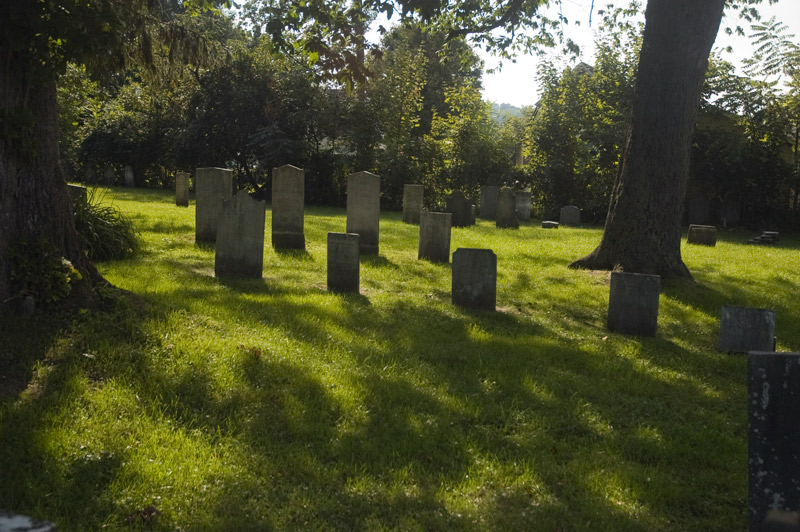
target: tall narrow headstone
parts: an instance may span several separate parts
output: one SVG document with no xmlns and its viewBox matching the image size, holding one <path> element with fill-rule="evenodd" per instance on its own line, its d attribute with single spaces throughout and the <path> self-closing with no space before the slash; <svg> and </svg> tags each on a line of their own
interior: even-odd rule
<svg viewBox="0 0 800 532">
<path fill-rule="evenodd" d="M 770 512 L 800 512 L 800 386 L 800 353 L 772 353 L 752 351 L 747 356 L 748 460 L 748 481 L 749 530 L 753 532 L 765 530 L 794 530 L 794 528 L 766 528 L 765 523 Z"/>
<path fill-rule="evenodd" d="M 518 228 L 519 224 L 517 219 L 516 208 L 516 199 L 513 189 L 506 187 L 501 188 L 497 198 L 496 217 L 496 228 Z"/>
<path fill-rule="evenodd" d="M 687 244 L 692 244 L 705 245 L 713 247 L 716 245 L 717 237 L 717 232 L 716 227 L 704 225 L 690 225 L 689 228 L 687 238 Z"/>
<path fill-rule="evenodd" d="M 359 235 L 359 244 L 360 252 L 364 254 L 378 254 L 379 250 L 380 186 L 380 177 L 369 172 L 362 171 L 349 175 L 347 182 L 347 216 L 346 229 L 347 233 L 354 233 Z"/>
<path fill-rule="evenodd" d="M 452 213 L 422 212 L 420 215 L 420 231 L 419 236 L 418 259 L 425 259 L 435 262 L 449 262 L 450 256 L 451 228 Z"/>
<path fill-rule="evenodd" d="M 655 336 L 659 305 L 660 283 L 660 276 L 634 273 L 612 272 L 611 277 L 607 323 L 608 331 L 645 336 Z"/>
<path fill-rule="evenodd" d="M 750 351 L 760 351 L 765 352 L 774 351 L 775 319 L 775 310 L 732 306 L 723 306 L 721 311 L 720 324 L 717 347 L 719 351 L 746 353 Z"/>
<path fill-rule="evenodd" d="M 263 270 L 264 234 L 266 204 L 262 201 L 256 201 L 245 190 L 240 190 L 234 197 L 223 203 L 218 223 L 215 253 L 215 274 L 219 277 L 227 276 L 238 277 L 261 278 Z"/>
<path fill-rule="evenodd" d="M 175 175 L 176 206 L 188 207 L 189 203 L 189 174 L 185 172 L 177 172 Z"/>
<path fill-rule="evenodd" d="M 272 193 L 272 245 L 277 248 L 305 249 L 304 226 L 304 170 L 290 165 L 273 169 Z"/>
<path fill-rule="evenodd" d="M 130 165 L 126 165 L 123 170 L 125 186 L 131 188 L 135 187 L 135 177 L 133 169 Z"/>
<path fill-rule="evenodd" d="M 461 191 L 455 191 L 447 198 L 446 208 L 446 212 L 453 214 L 451 220 L 453 227 L 465 227 L 471 225 L 472 206 Z"/>
<path fill-rule="evenodd" d="M 223 206 L 224 201 L 231 199 L 232 195 L 232 171 L 220 168 L 197 168 L 195 176 L 196 206 L 196 242 L 215 242 L 217 238 L 217 225 Z"/>
<path fill-rule="evenodd" d="M 571 206 L 565 206 L 560 209 L 560 225 L 567 226 L 580 226 L 581 222 L 581 212 L 579 208 L 575 206 L 569 205 Z"/>
<path fill-rule="evenodd" d="M 107 185 L 113 185 L 115 181 L 115 175 L 114 168 L 110 165 L 105 168 L 103 176 L 103 183 Z"/>
<path fill-rule="evenodd" d="M 403 206 L 403 222 L 410 224 L 420 224 L 420 214 L 422 211 L 423 203 L 424 185 L 406 184 L 404 185 Z"/>
<path fill-rule="evenodd" d="M 360 235 L 347 233 L 328 233 L 327 244 L 327 286 L 329 291 L 336 292 L 359 292 L 359 280 L 360 258 L 359 243 Z"/>
<path fill-rule="evenodd" d="M 475 205 L 473 204 L 469 204 L 469 213 L 470 211 L 469 224 L 467 225 L 473 226 L 471 225 L 476 225 L 476 219 L 477 209 Z"/>
<path fill-rule="evenodd" d="M 71 202 L 75 204 L 76 202 L 87 203 L 88 199 L 88 192 L 87 187 L 78 185 L 74 185 L 68 184 L 68 190 Z"/>
<path fill-rule="evenodd" d="M 516 211 L 518 220 L 523 221 L 530 221 L 531 217 L 531 192 L 527 191 L 518 191 L 516 194 Z"/>
<path fill-rule="evenodd" d="M 495 311 L 496 305 L 497 258 L 494 252 L 488 249 L 481 249 L 459 248 L 453 253 L 451 294 L 453 304 L 464 307 L 490 310 Z"/>
<path fill-rule="evenodd" d="M 480 218 L 487 220 L 495 220 L 497 209 L 497 200 L 499 192 L 499 188 L 496 186 L 482 186 L 480 190 L 481 191 L 480 204 Z"/>
</svg>

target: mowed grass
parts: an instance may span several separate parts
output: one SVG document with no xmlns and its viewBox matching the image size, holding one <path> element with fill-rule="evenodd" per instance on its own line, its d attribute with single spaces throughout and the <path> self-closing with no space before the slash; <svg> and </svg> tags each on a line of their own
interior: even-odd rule
<svg viewBox="0 0 800 532">
<path fill-rule="evenodd" d="M 609 273 L 568 270 L 568 262 L 592 250 L 602 234 L 597 228 L 543 230 L 534 221 L 516 230 L 498 230 L 489 222 L 453 230 L 451 247 L 492 248 L 498 257 L 498 312 L 470 311 L 450 305 L 450 266 L 417 260 L 418 227 L 401 223 L 401 213 L 382 213 L 379 257 L 361 257 L 361 295 L 337 295 L 326 292 L 326 233 L 346 230 L 343 209 L 307 208 L 305 221 L 307 250 L 281 252 L 271 248 L 268 209 L 263 280 L 215 279 L 213 247 L 194 245 L 194 207 L 176 208 L 171 193 L 113 188 L 104 195 L 133 219 L 144 240 L 144 250 L 134 259 L 98 265 L 104 277 L 136 298 L 110 297 L 102 310 L 78 312 L 69 320 L 43 313 L 28 319 L 6 317 L 3 322 L 0 391 L 0 507 L 56 521 L 62 531 L 105 530 L 260 531 L 265 530 L 664 530 L 745 530 L 747 525 L 745 358 L 715 352 L 720 307 L 725 304 L 775 308 L 779 351 L 800 351 L 798 238 L 784 237 L 780 247 L 746 246 L 747 232 L 722 232 L 716 248 L 683 245 L 683 255 L 696 280 L 663 282 L 657 338 L 627 337 L 605 331 Z"/>
</svg>

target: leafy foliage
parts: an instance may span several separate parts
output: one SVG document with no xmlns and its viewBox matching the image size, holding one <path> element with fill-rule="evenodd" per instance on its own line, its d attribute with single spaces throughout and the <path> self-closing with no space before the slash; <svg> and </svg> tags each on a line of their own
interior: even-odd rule
<svg viewBox="0 0 800 532">
<path fill-rule="evenodd" d="M 134 255 L 140 247 L 139 237 L 130 219 L 114 205 L 103 201 L 103 197 L 95 197 L 95 192 L 91 191 L 86 200 L 77 197 L 73 202 L 73 210 L 76 228 L 86 251 L 90 259 L 95 262 L 123 259 Z"/>
<path fill-rule="evenodd" d="M 10 280 L 14 297 L 23 298 L 31 295 L 37 303 L 56 303 L 68 296 L 72 288 L 72 284 L 82 279 L 81 273 L 73 267 L 72 263 L 60 255 L 51 243 L 45 237 L 41 236 L 30 240 L 24 239 L 17 242 L 10 248 L 8 259 L 11 265 L 10 272 Z"/>
</svg>

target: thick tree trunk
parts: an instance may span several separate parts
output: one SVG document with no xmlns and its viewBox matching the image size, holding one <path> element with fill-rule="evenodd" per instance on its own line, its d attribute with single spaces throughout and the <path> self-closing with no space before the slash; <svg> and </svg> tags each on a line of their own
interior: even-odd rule
<svg viewBox="0 0 800 532">
<path fill-rule="evenodd" d="M 699 105 L 701 89 L 708 63 L 709 54 L 717 33 L 723 12 L 724 0 L 649 0 L 645 14 L 646 22 L 638 68 L 632 114 L 627 140 L 612 196 L 601 243 L 591 254 L 572 263 L 572 267 L 598 269 L 620 268 L 629 272 L 656 274 L 666 277 L 692 277 L 680 257 L 681 223 L 688 176 L 691 140 Z"/>
</svg>

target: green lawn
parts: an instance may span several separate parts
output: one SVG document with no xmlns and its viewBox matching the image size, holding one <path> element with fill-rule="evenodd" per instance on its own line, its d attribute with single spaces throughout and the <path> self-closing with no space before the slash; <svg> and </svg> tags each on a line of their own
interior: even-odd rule
<svg viewBox="0 0 800 532">
<path fill-rule="evenodd" d="M 194 245 L 194 207 L 175 208 L 172 193 L 111 188 L 104 195 L 133 219 L 145 243 L 137 258 L 98 265 L 105 278 L 136 297 L 109 296 L 102 310 L 76 312 L 69 320 L 44 312 L 27 319 L 4 317 L 0 332 L 0 507 L 56 521 L 62 531 L 113 530 L 215 531 L 308 530 L 459 530 L 610 531 L 743 530 L 747 528 L 745 358 L 715 352 L 719 310 L 723 304 L 775 308 L 780 351 L 800 351 L 799 239 L 785 236 L 780 247 L 747 246 L 748 232 L 722 232 L 716 248 L 683 245 L 683 255 L 697 282 L 663 282 L 657 338 L 647 339 L 607 333 L 605 327 L 609 274 L 566 269 L 570 261 L 592 250 L 601 237 L 599 228 L 544 230 L 533 222 L 515 230 L 497 230 L 490 222 L 453 230 L 452 247 L 490 247 L 498 256 L 498 312 L 469 311 L 450 305 L 450 267 L 416 260 L 419 227 L 402 224 L 400 212 L 382 214 L 379 256 L 361 258 L 361 295 L 330 295 L 326 290 L 326 232 L 346 229 L 342 209 L 308 208 L 305 216 L 307 252 L 279 252 L 270 247 L 268 210 L 263 280 L 218 280 L 213 276 L 214 248 Z"/>
</svg>

